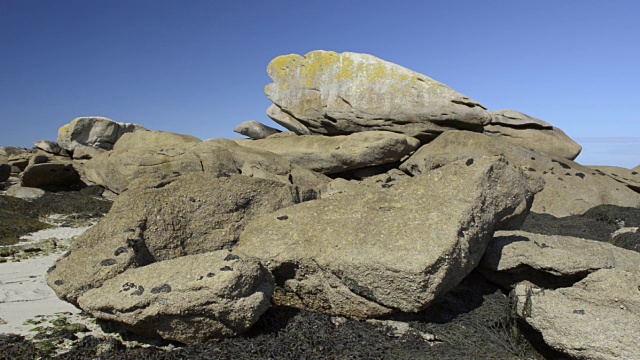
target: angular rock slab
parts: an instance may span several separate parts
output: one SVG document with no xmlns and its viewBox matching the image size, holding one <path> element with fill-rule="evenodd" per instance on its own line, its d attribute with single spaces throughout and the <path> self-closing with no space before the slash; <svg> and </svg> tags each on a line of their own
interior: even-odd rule
<svg viewBox="0 0 640 360">
<path fill-rule="evenodd" d="M 505 287 L 511 287 L 522 281 L 528 281 L 542 287 L 553 288 L 560 286 L 569 286 L 585 277 L 589 274 L 602 269 L 616 268 L 627 271 L 632 271 L 640 266 L 640 255 L 628 250 L 622 249 L 609 243 L 566 236 L 536 234 L 523 231 L 497 231 L 487 248 L 478 269 L 490 280 Z"/>
<path fill-rule="evenodd" d="M 146 129 L 138 125 L 117 123 L 108 118 L 100 117 L 81 117 L 75 119 L 70 123 L 61 127 L 58 132 L 58 137 L 57 142 L 62 148 L 73 153 L 76 147 L 81 146 L 86 146 L 100 148 L 106 150 L 111 150 L 113 146 L 123 134 L 135 131 Z"/>
<path fill-rule="evenodd" d="M 384 131 L 370 131 L 342 136 L 316 136 L 310 135 L 278 137 L 252 141 L 248 140 L 235 140 L 239 145 L 269 151 L 282 156 L 295 165 L 325 174 L 339 173 L 344 171 L 380 165 L 398 161 L 418 148 L 420 143 L 417 139 L 405 135 Z"/>
<path fill-rule="evenodd" d="M 483 156 L 504 155 L 510 163 L 533 175 L 539 176 L 545 180 L 545 188 L 536 195 L 531 211 L 537 213 L 562 217 L 581 214 L 598 205 L 609 204 L 624 207 L 640 207 L 640 195 L 622 184 L 605 175 L 569 160 L 524 148 L 503 140 L 499 137 L 495 137 L 467 131 L 451 131 L 443 134 L 429 144 L 424 145 L 399 167 L 402 171 L 415 175 L 420 175 L 453 161 Z"/>
<path fill-rule="evenodd" d="M 265 125 L 257 121 L 250 120 L 242 123 L 235 128 L 234 131 L 235 132 L 248 137 L 252 139 L 262 139 L 281 132 L 281 131 L 271 127 Z"/>
<path fill-rule="evenodd" d="M 451 164 L 421 177 L 399 179 L 391 186 L 376 188 L 365 186 L 355 188 L 346 193 L 293 206 L 252 220 L 245 229 L 234 251 L 260 259 L 274 275 L 282 290 L 276 293 L 274 300 L 277 304 L 293 306 L 327 314 L 359 318 L 377 317 L 399 311 L 414 312 L 422 310 L 440 295 L 455 287 L 478 263 L 498 221 L 523 211 L 537 189 L 530 179 L 498 157 L 487 157 L 471 161 L 463 161 Z"/>
<path fill-rule="evenodd" d="M 156 262 L 233 247 L 244 227 L 251 218 L 260 214 L 265 214 L 307 199 L 303 189 L 273 181 L 238 175 L 216 179 L 205 173 L 193 173 L 185 176 L 142 178 L 133 183 L 131 189 L 118 197 L 106 217 L 74 241 L 68 253 L 57 261 L 55 265 L 47 274 L 47 282 L 61 299 L 76 304 L 80 295 L 129 269 L 143 266 Z"/>
<path fill-rule="evenodd" d="M 266 94 L 281 111 L 272 110 L 267 113 L 275 121 L 286 128 L 299 134 L 306 134 L 305 128 L 312 133 L 328 135 L 341 135 L 370 130 L 381 130 L 401 133 L 427 141 L 448 129 L 475 129 L 481 132 L 481 127 L 490 122 L 490 116 L 481 104 L 428 77 L 397 65 L 366 54 L 314 51 L 303 56 L 294 54 L 277 57 L 268 65 L 267 72 L 274 82 L 266 87 Z"/>
<path fill-rule="evenodd" d="M 195 137 L 165 132 L 151 131 L 140 131 L 124 135 L 115 146 L 113 151 L 96 156 L 84 164 L 85 174 L 88 180 L 119 194 L 126 190 L 131 181 L 143 175 L 168 175 L 176 173 L 206 173 L 213 177 L 228 176 L 238 174 L 279 181 L 288 184 L 294 183 L 319 189 L 331 179 L 303 168 L 292 166 L 290 162 L 274 153 L 243 147 L 230 140 L 219 139 L 203 142 Z"/>
<path fill-rule="evenodd" d="M 484 127 L 484 134 L 499 137 L 504 141 L 510 142 L 516 145 L 536 151 L 544 152 L 550 155 L 572 160 L 574 160 L 580 153 L 583 148 L 561 130 L 541 120 L 513 110 L 502 110 L 500 111 L 491 111 L 492 122 Z"/>
<path fill-rule="evenodd" d="M 640 334 L 640 254 L 601 242 L 563 236 L 548 236 L 518 231 L 514 232 L 498 232 L 487 248 L 479 269 L 492 280 L 506 286 L 515 286 L 512 297 L 516 305 L 516 313 L 542 335 L 546 343 L 558 351 L 579 359 L 633 359 L 640 353 L 640 344 L 637 340 Z"/>
<path fill-rule="evenodd" d="M 589 168 L 595 170 L 599 173 L 603 173 L 617 181 L 624 184 L 631 189 L 639 193 L 640 193 L 640 169 L 635 170 L 631 170 L 624 168 L 612 166 L 589 166 Z"/>
<path fill-rule="evenodd" d="M 103 283 L 101 287 L 86 292 L 78 300 L 80 307 L 98 319 L 114 321 L 141 335 L 160 338 L 192 345 L 214 338 L 232 337 L 248 330 L 268 308 L 274 287 L 273 278 L 269 272 L 257 262 L 243 259 L 227 251 L 217 251 L 203 254 L 187 256 L 171 260 L 163 261 L 127 271 Z"/>
</svg>

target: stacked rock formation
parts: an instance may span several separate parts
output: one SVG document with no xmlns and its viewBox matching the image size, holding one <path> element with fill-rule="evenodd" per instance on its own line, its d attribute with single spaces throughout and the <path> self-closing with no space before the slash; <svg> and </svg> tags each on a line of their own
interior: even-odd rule
<svg viewBox="0 0 640 360">
<path fill-rule="evenodd" d="M 245 332 L 270 305 L 289 306 L 335 316 L 366 319 L 425 310 L 476 269 L 512 294 L 518 314 L 557 351 L 580 358 L 624 358 L 640 352 L 636 342 L 640 312 L 637 289 L 640 258 L 632 251 L 579 238 L 561 238 L 518 231 L 531 211 L 543 216 L 558 217 L 577 215 L 604 204 L 640 209 L 637 170 L 583 167 L 573 161 L 582 148 L 559 129 L 543 121 L 515 111 L 488 111 L 479 103 L 430 78 L 369 55 L 318 51 L 303 56 L 289 55 L 273 59 L 267 70 L 274 82 L 265 89 L 273 103 L 266 114 L 291 132 L 281 132 L 252 122 L 236 129 L 253 140 L 200 140 L 191 136 L 145 130 L 119 134 L 112 150 L 102 145 L 112 143 L 97 136 L 88 136 L 101 151 L 82 163 L 82 179 L 118 194 L 107 217 L 75 241 L 70 250 L 48 273 L 47 280 L 58 296 L 100 319 L 116 322 L 139 334 L 192 344 Z M 589 329 L 615 332 L 616 321 L 627 325 L 627 335 L 599 337 Z M 61 148 L 76 152 L 73 141 L 59 141 Z"/>
</svg>

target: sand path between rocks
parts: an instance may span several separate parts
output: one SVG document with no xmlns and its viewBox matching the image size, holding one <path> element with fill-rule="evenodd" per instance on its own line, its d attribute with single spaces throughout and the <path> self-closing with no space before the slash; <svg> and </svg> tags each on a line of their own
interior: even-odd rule
<svg viewBox="0 0 640 360">
<path fill-rule="evenodd" d="M 12 262 L 0 263 L 0 333 L 15 333 L 25 335 L 29 333 L 29 327 L 23 323 L 27 320 L 32 319 L 39 315 L 53 315 L 60 312 L 80 313 L 79 309 L 70 304 L 59 299 L 47 284 L 45 278 L 46 272 L 63 253 L 56 253 L 50 255 L 40 256 L 24 259 L 19 262 Z M 64 228 L 48 229 L 23 237 L 29 241 L 36 241 L 55 238 L 64 242 L 75 236 L 80 235 L 90 227 L 81 228 Z"/>
</svg>

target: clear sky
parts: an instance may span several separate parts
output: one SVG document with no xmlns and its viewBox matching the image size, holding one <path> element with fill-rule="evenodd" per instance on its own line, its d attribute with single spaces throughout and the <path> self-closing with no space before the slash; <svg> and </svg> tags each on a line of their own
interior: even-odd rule
<svg viewBox="0 0 640 360">
<path fill-rule="evenodd" d="M 491 110 L 514 109 L 542 119 L 562 129 L 584 147 L 578 163 L 634 167 L 640 164 L 640 0 L 438 0 L 404 1 L 224 0 L 0 0 L 0 144 L 30 147 L 35 140 L 56 140 L 58 128 L 79 116 L 104 116 L 120 122 L 136 123 L 151 129 L 194 135 L 200 138 L 239 138 L 232 129 L 242 121 L 253 120 L 276 126 L 264 113 L 270 103 L 263 90 L 270 81 L 265 66 L 278 55 L 294 53 L 303 55 L 316 49 L 368 53 L 425 74 L 478 101 Z"/>
</svg>

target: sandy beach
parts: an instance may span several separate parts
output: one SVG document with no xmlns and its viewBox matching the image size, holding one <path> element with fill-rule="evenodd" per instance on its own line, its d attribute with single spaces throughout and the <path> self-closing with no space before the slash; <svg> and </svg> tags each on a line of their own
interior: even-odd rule
<svg viewBox="0 0 640 360">
<path fill-rule="evenodd" d="M 72 305 L 57 298 L 54 292 L 47 284 L 45 278 L 46 272 L 64 252 L 60 251 L 45 255 L 37 255 L 18 261 L 8 261 L 0 264 L 0 333 L 16 333 L 28 336 L 31 326 L 24 322 L 40 316 L 48 316 L 63 312 L 77 314 L 81 311 Z M 73 228 L 61 227 L 62 228 L 47 229 L 21 237 L 27 242 L 21 242 L 20 245 L 55 239 L 63 244 L 68 245 L 71 238 L 80 235 L 90 227 Z"/>
</svg>

